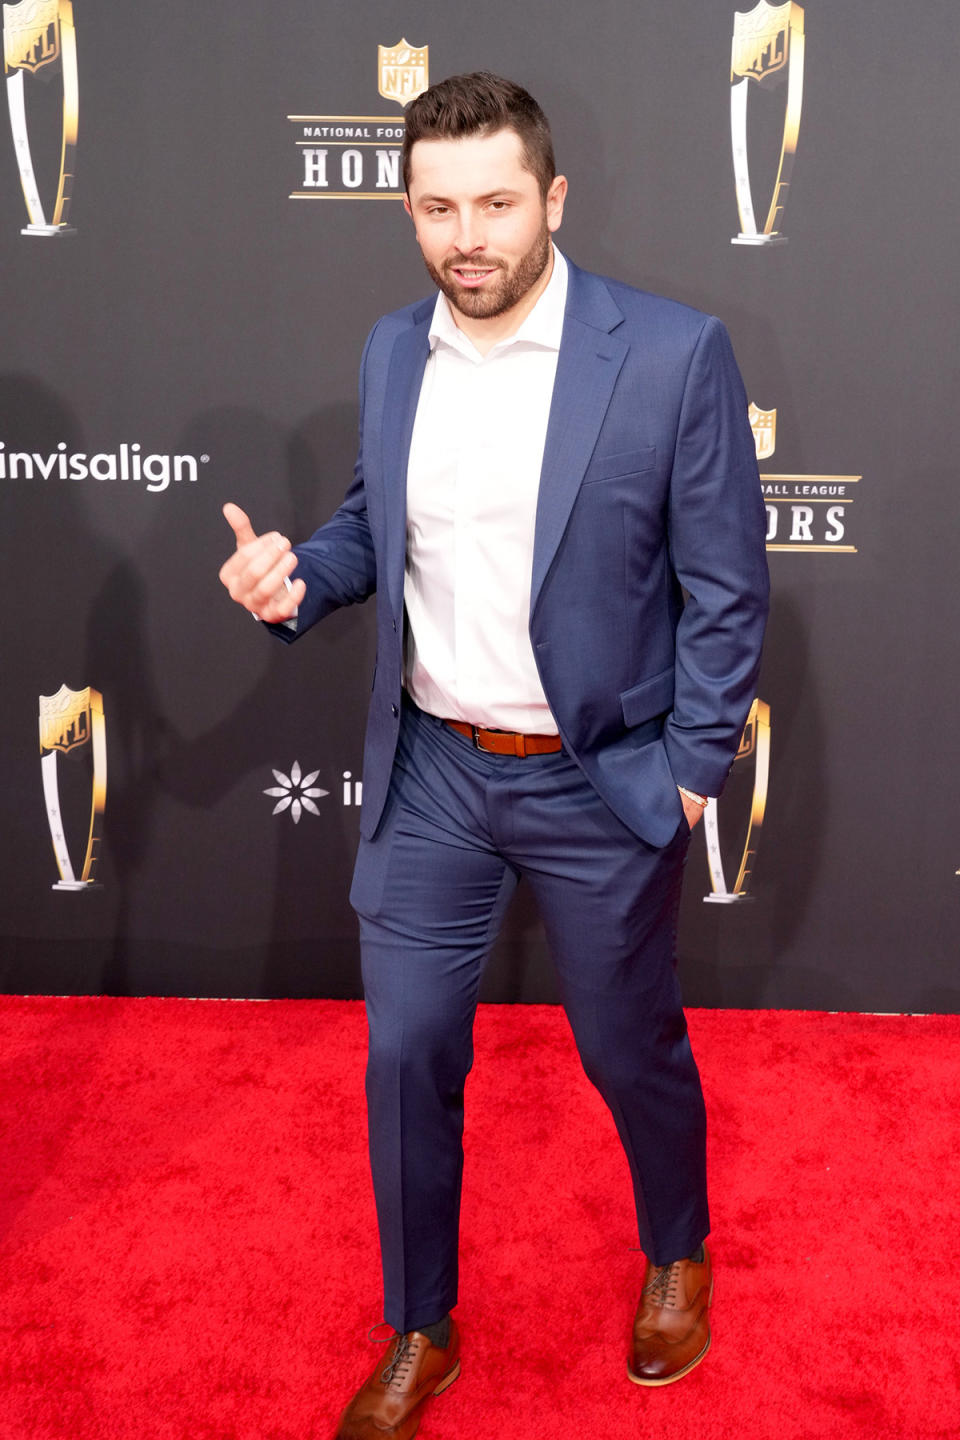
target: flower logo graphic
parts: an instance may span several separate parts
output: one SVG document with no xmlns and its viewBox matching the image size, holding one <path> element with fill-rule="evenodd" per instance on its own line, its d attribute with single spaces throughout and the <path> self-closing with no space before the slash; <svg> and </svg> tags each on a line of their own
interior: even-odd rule
<svg viewBox="0 0 960 1440">
<path fill-rule="evenodd" d="M 294 823 L 298 825 L 304 811 L 320 815 L 315 800 L 331 793 L 314 785 L 319 773 L 319 769 L 304 775 L 299 762 L 295 760 L 288 775 L 276 769 L 271 769 L 278 785 L 264 789 L 263 794 L 278 800 L 271 813 L 276 815 L 288 810 Z"/>
</svg>

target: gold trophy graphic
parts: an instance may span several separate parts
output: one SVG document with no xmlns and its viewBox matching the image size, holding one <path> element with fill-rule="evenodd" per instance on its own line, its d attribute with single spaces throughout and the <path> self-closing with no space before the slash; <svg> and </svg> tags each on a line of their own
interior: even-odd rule
<svg viewBox="0 0 960 1440">
<path fill-rule="evenodd" d="M 76 40 L 71 0 L 22 0 L 17 4 L 3 4 L 3 37 L 7 98 L 15 150 L 29 222 L 20 233 L 35 236 L 59 236 L 76 233 L 68 224 L 72 194 L 78 127 L 78 78 Z M 25 75 L 48 81 L 58 68 L 62 72 L 63 96 L 61 113 L 59 173 L 49 224 L 36 178 L 27 121 Z"/>
<path fill-rule="evenodd" d="M 719 801 L 714 797 L 709 798 L 704 814 L 704 831 L 711 890 L 703 899 L 709 903 L 733 904 L 749 898 L 749 885 L 756 853 L 758 837 L 765 815 L 769 777 L 770 747 L 770 706 L 760 699 L 754 699 L 741 739 L 727 791 L 724 796 L 724 814 L 743 810 L 743 781 L 749 778 L 749 767 L 743 763 L 753 761 L 753 778 L 746 829 L 741 848 L 738 840 L 735 852 L 740 854 L 733 884 L 728 886 L 722 846 Z"/>
<path fill-rule="evenodd" d="M 747 13 L 735 12 L 731 67 L 731 131 L 735 185 L 740 221 L 740 233 L 732 239 L 732 244 L 760 246 L 787 243 L 782 224 L 797 145 L 802 105 L 805 36 L 803 8 L 791 0 L 775 6 L 763 0 Z M 770 204 L 762 230 L 758 230 L 753 203 L 748 156 L 747 121 L 750 84 L 770 90 L 787 80 L 786 105 L 777 171 Z"/>
<path fill-rule="evenodd" d="M 43 789 L 55 859 L 61 879 L 51 887 L 57 890 L 82 891 L 93 885 L 98 856 L 106 795 L 107 773 L 106 737 L 102 694 L 90 686 L 75 692 L 63 684 L 53 696 L 39 696 L 39 725 Z M 80 751 L 87 746 L 92 759 L 92 776 L 82 782 L 83 794 L 78 814 L 81 845 L 85 845 L 78 875 L 71 861 L 62 809 L 58 771 L 58 757 Z"/>
</svg>

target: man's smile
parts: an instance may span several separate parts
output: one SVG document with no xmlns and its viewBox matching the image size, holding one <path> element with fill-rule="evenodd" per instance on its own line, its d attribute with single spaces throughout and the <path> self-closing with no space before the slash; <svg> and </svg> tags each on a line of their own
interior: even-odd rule
<svg viewBox="0 0 960 1440">
<path fill-rule="evenodd" d="M 448 262 L 446 269 L 464 288 L 476 288 L 484 283 L 490 276 L 498 274 L 503 267 L 495 264 L 469 264 Z"/>
</svg>

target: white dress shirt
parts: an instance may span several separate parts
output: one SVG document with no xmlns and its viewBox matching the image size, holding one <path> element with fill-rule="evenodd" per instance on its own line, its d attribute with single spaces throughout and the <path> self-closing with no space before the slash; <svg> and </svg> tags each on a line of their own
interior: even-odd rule
<svg viewBox="0 0 960 1440">
<path fill-rule="evenodd" d="M 404 598 L 408 620 L 404 683 L 416 704 L 429 713 L 485 727 L 527 733 L 558 733 L 539 680 L 528 629 L 535 519 L 542 460 L 566 303 L 567 265 L 557 249 L 547 287 L 517 331 L 482 356 L 455 323 L 446 297 L 438 295 L 429 335 L 430 346 L 414 426 L 407 473 L 407 541 Z"/>
</svg>

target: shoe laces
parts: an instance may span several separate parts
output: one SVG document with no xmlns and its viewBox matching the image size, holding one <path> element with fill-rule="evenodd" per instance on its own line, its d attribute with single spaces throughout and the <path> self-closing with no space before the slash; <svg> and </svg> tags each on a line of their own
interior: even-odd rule
<svg viewBox="0 0 960 1440">
<path fill-rule="evenodd" d="M 401 1384 L 407 1378 L 415 1356 L 415 1347 L 411 1333 L 396 1336 L 394 1348 L 387 1365 L 380 1376 L 381 1382 L 388 1387 L 396 1383 Z"/>
<path fill-rule="evenodd" d="M 651 1294 L 660 1305 L 668 1305 L 675 1297 L 679 1273 L 678 1262 L 673 1262 L 667 1266 L 657 1267 L 655 1276 L 644 1288 L 643 1294 Z"/>
</svg>

